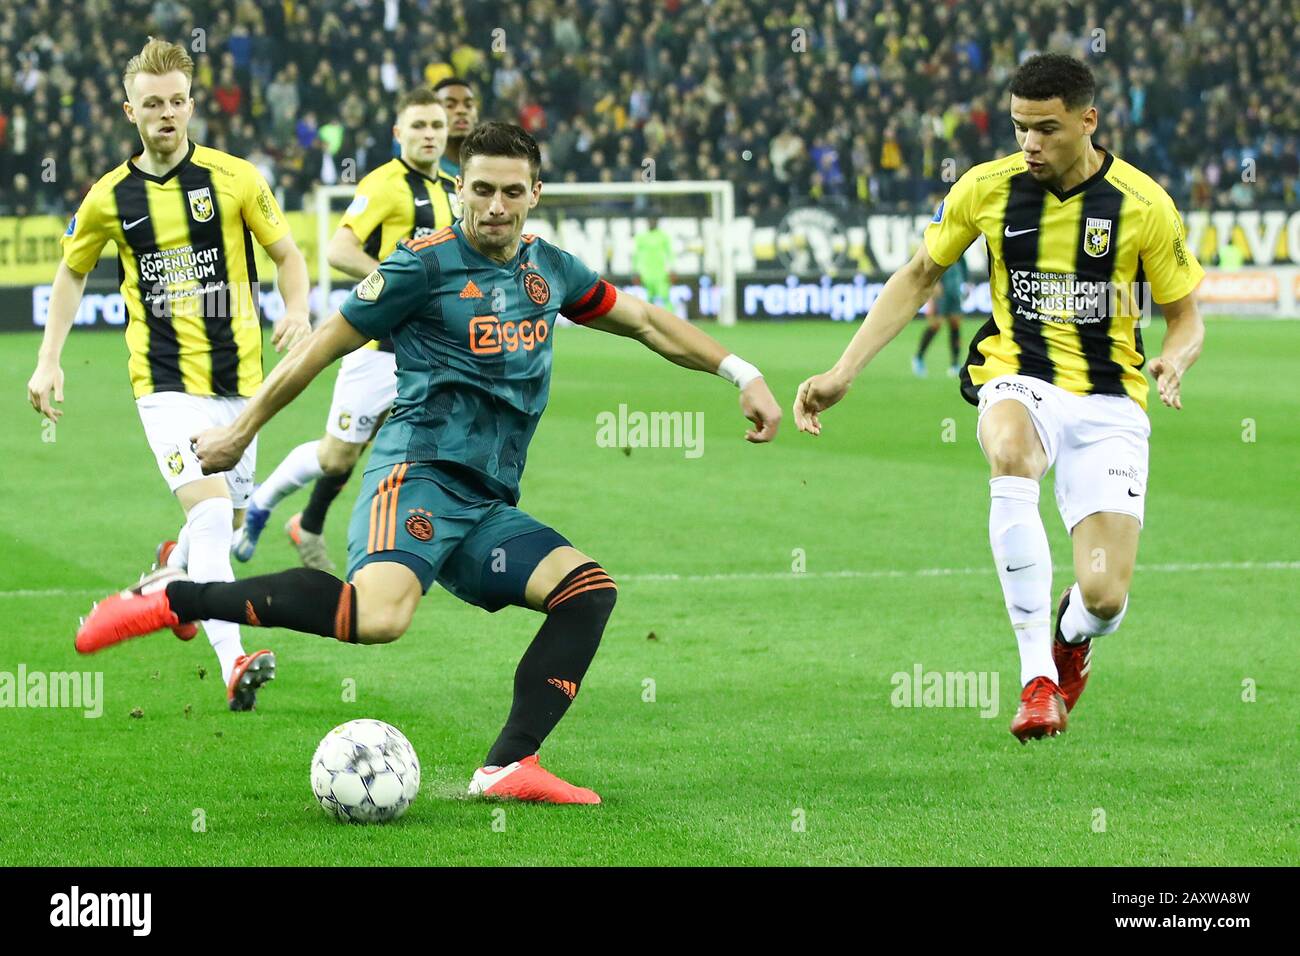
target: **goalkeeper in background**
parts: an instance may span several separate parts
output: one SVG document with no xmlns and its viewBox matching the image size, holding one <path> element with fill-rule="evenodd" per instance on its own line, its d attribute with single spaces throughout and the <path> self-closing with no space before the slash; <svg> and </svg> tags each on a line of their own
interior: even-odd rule
<svg viewBox="0 0 1300 956">
<path fill-rule="evenodd" d="M 640 283 L 646 292 L 647 301 L 675 312 L 670 300 L 671 268 L 674 256 L 672 241 L 666 231 L 660 228 L 658 217 L 649 219 L 649 228 L 637 235 L 635 240 L 634 267 Z"/>
</svg>

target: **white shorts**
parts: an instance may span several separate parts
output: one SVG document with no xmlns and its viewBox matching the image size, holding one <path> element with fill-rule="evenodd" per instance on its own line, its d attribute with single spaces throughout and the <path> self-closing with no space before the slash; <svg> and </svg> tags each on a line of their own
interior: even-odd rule
<svg viewBox="0 0 1300 956">
<path fill-rule="evenodd" d="M 1048 459 L 1049 468 L 1055 467 L 1054 481 L 1058 510 L 1069 532 L 1087 516 L 1103 511 L 1133 515 L 1142 524 L 1147 489 L 1149 421 L 1143 409 L 1128 396 L 1108 395 L 1077 396 L 1043 380 L 1015 374 L 996 377 L 979 390 L 979 412 L 980 420 L 991 406 L 1006 399 L 1020 402 L 1028 411 Z"/>
<path fill-rule="evenodd" d="M 148 442 L 164 479 L 172 492 L 189 483 L 206 477 L 191 447 L 191 437 L 207 428 L 230 424 L 246 406 L 248 400 L 243 397 L 221 397 L 199 396 L 178 392 L 159 392 L 138 398 L 136 402 Z M 224 474 L 235 510 L 245 508 L 253 489 L 257 442 L 255 437 L 235 467 Z"/>
<path fill-rule="evenodd" d="M 361 347 L 343 358 L 336 379 L 330 411 L 326 426 L 327 433 L 343 441 L 356 444 L 364 444 L 372 438 L 383 416 L 396 400 L 395 355 L 391 352 Z"/>
</svg>

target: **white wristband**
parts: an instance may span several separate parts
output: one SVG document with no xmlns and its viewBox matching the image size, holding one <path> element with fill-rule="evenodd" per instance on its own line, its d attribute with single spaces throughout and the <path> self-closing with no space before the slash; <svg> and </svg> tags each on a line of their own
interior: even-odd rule
<svg viewBox="0 0 1300 956">
<path fill-rule="evenodd" d="M 743 390 L 754 379 L 762 377 L 762 373 L 754 366 L 734 354 L 729 354 L 722 361 L 717 370 L 717 374 Z"/>
</svg>

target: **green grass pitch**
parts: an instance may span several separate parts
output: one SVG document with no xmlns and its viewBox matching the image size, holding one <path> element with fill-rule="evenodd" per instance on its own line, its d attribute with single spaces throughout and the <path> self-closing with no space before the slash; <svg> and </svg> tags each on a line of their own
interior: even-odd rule
<svg viewBox="0 0 1300 956">
<path fill-rule="evenodd" d="M 102 671 L 105 712 L 96 720 L 69 709 L 0 709 L 0 859 L 9 864 L 386 864 L 1285 864 L 1300 856 L 1294 801 L 1297 789 L 1295 595 L 1299 582 L 1294 365 L 1298 328 L 1294 323 L 1210 320 L 1205 355 L 1185 382 L 1183 412 L 1154 406 L 1149 508 L 1130 613 L 1120 634 L 1098 642 L 1090 686 L 1063 737 L 1022 747 L 1007 732 L 1018 694 L 1018 658 L 987 547 L 987 472 L 974 438 L 974 412 L 941 373 L 916 381 L 906 365 L 920 327 L 909 328 L 830 414 L 820 440 L 797 434 L 788 409 L 799 381 L 833 362 L 854 329 L 842 324 L 751 324 L 712 332 L 764 371 L 787 416 L 774 446 L 748 446 L 732 387 L 670 365 L 630 341 L 577 329 L 558 330 L 551 404 L 532 448 L 521 505 L 563 532 L 620 580 L 621 598 L 578 701 L 542 751 L 547 766 L 605 797 L 598 809 L 501 805 L 466 799 L 463 790 L 508 711 L 512 672 L 539 619 L 517 608 L 489 616 L 434 588 L 402 641 L 368 649 L 283 631 L 244 630 L 246 647 L 276 649 L 280 673 L 251 714 L 230 714 L 208 643 L 155 634 L 87 659 L 73 653 L 75 624 L 94 598 L 134 580 L 183 517 L 156 470 L 130 399 L 121 335 L 74 332 L 65 353 L 66 418 L 51 434 L 23 402 L 39 338 L 31 333 L 0 336 L 8 410 L 0 441 L 4 491 L 0 504 L 0 672 Z M 363 715 L 393 722 L 412 739 L 424 766 L 422 794 L 400 823 L 353 828 L 326 820 L 309 791 L 309 757 L 330 727 Z M 625 403 L 632 410 L 703 411 L 704 452 L 599 447 L 596 417 Z M 893 707 L 893 674 L 922 670 L 999 674 L 998 710 Z M 297 443 L 320 435 L 334 375 L 328 373 L 261 435 L 260 477 Z M 306 498 L 284 502 L 246 575 L 285 568 L 296 558 L 278 527 Z M 1068 579 L 1069 545 L 1046 485 L 1042 506 L 1057 563 L 1054 595 Z M 326 534 L 340 562 L 355 481 L 331 516 Z M 931 369 L 943 363 L 944 335 L 931 347 Z M 1164 326 L 1159 319 L 1147 335 L 1154 355 Z"/>
</svg>

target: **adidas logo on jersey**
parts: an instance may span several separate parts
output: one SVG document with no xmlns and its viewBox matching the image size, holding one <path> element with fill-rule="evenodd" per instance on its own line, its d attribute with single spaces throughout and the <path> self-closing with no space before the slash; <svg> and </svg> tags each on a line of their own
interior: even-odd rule
<svg viewBox="0 0 1300 956">
<path fill-rule="evenodd" d="M 462 290 L 458 296 L 463 299 L 478 298 L 482 298 L 483 296 L 480 290 L 471 279 Z"/>
</svg>

